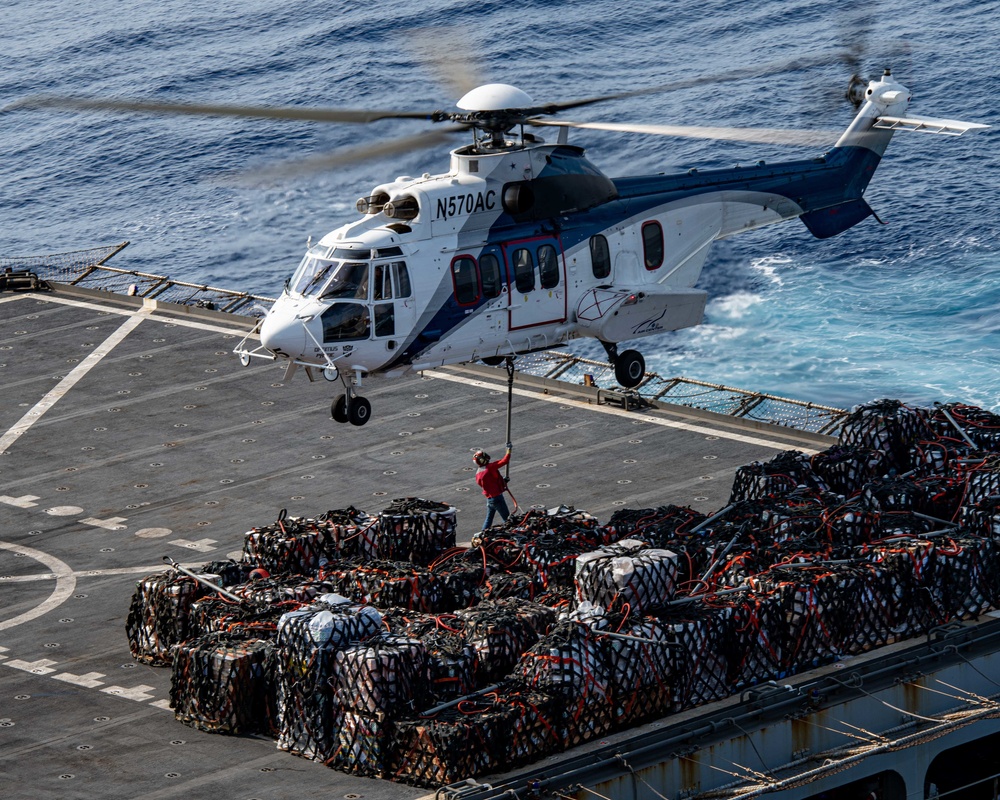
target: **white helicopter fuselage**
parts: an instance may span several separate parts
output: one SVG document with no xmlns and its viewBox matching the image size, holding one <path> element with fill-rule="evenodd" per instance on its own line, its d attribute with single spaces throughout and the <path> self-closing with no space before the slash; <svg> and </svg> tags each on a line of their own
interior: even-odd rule
<svg viewBox="0 0 1000 800">
<path fill-rule="evenodd" d="M 496 363 L 506 357 L 559 346 L 584 335 L 602 341 L 624 387 L 640 383 L 646 367 L 638 351 L 617 352 L 617 343 L 700 324 L 708 295 L 696 286 L 713 241 L 798 216 L 817 239 L 837 235 L 874 213 L 862 196 L 896 128 L 955 134 L 982 125 L 904 116 L 911 94 L 888 74 L 868 84 L 858 115 L 830 151 L 816 158 L 724 169 L 610 179 L 585 158 L 583 149 L 563 143 L 547 144 L 527 134 L 514 141 L 493 137 L 453 151 L 447 174 L 399 179 L 376 187 L 357 204 L 362 217 L 327 234 L 310 250 L 259 328 L 262 347 L 252 351 L 244 342 L 236 351 L 247 364 L 250 356 L 281 358 L 345 381 L 347 406 L 364 375 L 393 375 L 477 359 Z M 351 421 L 362 425 L 371 409 L 365 400 L 359 418 Z"/>
</svg>

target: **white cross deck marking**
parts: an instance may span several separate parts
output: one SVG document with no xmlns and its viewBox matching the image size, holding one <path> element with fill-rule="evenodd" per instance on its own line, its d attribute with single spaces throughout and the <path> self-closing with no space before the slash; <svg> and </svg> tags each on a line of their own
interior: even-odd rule
<svg viewBox="0 0 1000 800">
<path fill-rule="evenodd" d="M 35 501 L 41 498 L 31 495 L 26 495 L 19 497 L 0 496 L 0 503 L 2 503 L 24 509 L 35 507 L 38 505 Z"/>
<path fill-rule="evenodd" d="M 13 444 L 59 400 L 68 392 L 150 314 L 151 310 L 143 309 L 130 317 L 98 347 L 93 351 L 71 371 L 12 427 L 0 439 L 0 454 L 8 451 Z"/>
<path fill-rule="evenodd" d="M 105 683 L 100 679 L 106 677 L 103 673 L 93 672 L 89 672 L 82 675 L 77 675 L 67 672 L 52 675 L 54 679 L 69 683 L 86 688 L 97 688 Z"/>
<path fill-rule="evenodd" d="M 16 659 L 7 661 L 4 665 L 12 668 L 35 674 L 48 674 L 56 671 L 51 667 L 58 662 L 47 659 L 42 659 L 32 662 Z"/>
</svg>

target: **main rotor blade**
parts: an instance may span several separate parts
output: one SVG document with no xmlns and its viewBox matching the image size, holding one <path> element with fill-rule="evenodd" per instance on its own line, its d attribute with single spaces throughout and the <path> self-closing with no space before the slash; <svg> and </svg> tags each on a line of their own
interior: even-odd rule
<svg viewBox="0 0 1000 800">
<path fill-rule="evenodd" d="M 356 164 L 367 160 L 409 152 L 432 147 L 446 140 L 454 133 L 467 131 L 463 125 L 444 128 L 439 128 L 428 132 L 362 146 L 345 148 L 329 153 L 321 154 L 257 169 L 252 173 L 236 173 L 232 175 L 238 183 L 257 184 L 326 171 L 349 164 Z"/>
<path fill-rule="evenodd" d="M 700 126 L 654 125 L 623 123 L 579 122 L 533 119 L 528 121 L 530 125 L 600 130 L 705 139 L 739 141 L 757 143 L 793 145 L 828 145 L 837 140 L 841 133 L 834 131 L 814 131 L 779 129 Z"/>
<path fill-rule="evenodd" d="M 614 100 L 664 93 L 705 85 L 710 85 L 752 78 L 769 77 L 776 74 L 819 66 L 826 66 L 843 59 L 845 55 L 844 51 L 838 50 L 812 56 L 736 69 L 710 75 L 694 76 L 651 87 L 612 94 L 581 99 L 562 103 L 549 104 L 528 110 L 528 115 L 543 113 L 552 114 L 562 111 Z"/>
<path fill-rule="evenodd" d="M 418 28 L 410 32 L 408 42 L 410 47 L 423 64 L 431 71 L 438 82 L 447 88 L 450 96 L 457 99 L 484 83 L 478 66 L 471 55 L 477 48 L 470 46 L 468 29 L 457 25 Z"/>
<path fill-rule="evenodd" d="M 16 102 L 5 107 L 4 112 L 21 108 L 52 108 L 195 115 L 202 116 L 220 116 L 366 124 L 384 119 L 410 119 L 433 120 L 433 113 L 390 110 L 358 110 L 326 108 L 245 106 L 220 104 L 195 104 L 129 100 L 82 98 L 63 96 L 33 96 Z"/>
</svg>

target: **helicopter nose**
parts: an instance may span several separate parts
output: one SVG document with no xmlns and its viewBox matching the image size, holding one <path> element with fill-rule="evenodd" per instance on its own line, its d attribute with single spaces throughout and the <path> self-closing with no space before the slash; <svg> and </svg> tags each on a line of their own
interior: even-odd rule
<svg viewBox="0 0 1000 800">
<path fill-rule="evenodd" d="M 264 319 L 260 333 L 261 341 L 264 347 L 278 355 L 285 356 L 293 359 L 299 357 L 304 351 L 306 343 L 305 327 L 302 321 L 295 316 L 271 311 Z"/>
</svg>

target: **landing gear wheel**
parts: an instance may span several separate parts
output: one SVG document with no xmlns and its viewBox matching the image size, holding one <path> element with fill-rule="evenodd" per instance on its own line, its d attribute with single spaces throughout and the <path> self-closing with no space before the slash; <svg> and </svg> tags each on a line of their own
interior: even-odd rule
<svg viewBox="0 0 1000 800">
<path fill-rule="evenodd" d="M 352 398 L 350 402 L 347 406 L 347 417 L 349 422 L 353 425 L 358 426 L 362 426 L 370 419 L 371 409 L 371 403 L 364 397 L 357 396 Z"/>
<path fill-rule="evenodd" d="M 346 395 L 340 395 L 333 403 L 331 407 L 331 418 L 340 423 L 346 423 L 348 420 L 347 403 L 347 399 Z"/>
<path fill-rule="evenodd" d="M 325 380 L 332 382 L 335 381 L 339 378 L 339 372 L 336 367 L 326 367 L 322 370 L 322 374 Z"/>
<path fill-rule="evenodd" d="M 638 385 L 643 379 L 645 371 L 645 364 L 643 356 L 637 350 L 626 350 L 618 355 L 614 365 L 616 380 L 622 387 L 630 389 Z"/>
<path fill-rule="evenodd" d="M 245 351 L 241 351 L 239 354 L 239 363 L 244 367 L 248 367 L 251 359 L 250 354 Z"/>
</svg>

